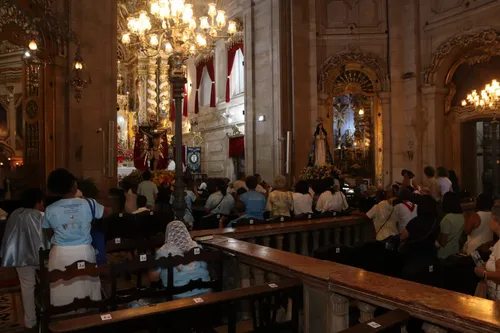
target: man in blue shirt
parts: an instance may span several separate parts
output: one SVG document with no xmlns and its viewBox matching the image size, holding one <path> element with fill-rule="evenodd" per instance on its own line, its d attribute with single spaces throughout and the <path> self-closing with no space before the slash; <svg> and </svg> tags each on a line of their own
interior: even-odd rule
<svg viewBox="0 0 500 333">
<path fill-rule="evenodd" d="M 249 218 L 253 218 L 262 220 L 264 219 L 263 215 L 266 205 L 266 199 L 264 195 L 256 191 L 257 183 L 258 182 L 257 178 L 253 176 L 246 177 L 246 185 L 249 191 L 240 196 L 240 200 L 245 203 L 246 211 L 246 216 Z"/>
</svg>

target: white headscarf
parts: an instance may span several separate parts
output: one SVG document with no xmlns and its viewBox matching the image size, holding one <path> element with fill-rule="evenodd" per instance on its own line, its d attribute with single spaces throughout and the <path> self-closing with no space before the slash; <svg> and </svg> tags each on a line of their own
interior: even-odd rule
<svg viewBox="0 0 500 333">
<path fill-rule="evenodd" d="M 194 241 L 193 241 L 184 223 L 180 221 L 171 221 L 167 226 L 165 236 L 165 243 L 160 250 L 168 254 L 183 256 L 187 252 L 193 248 L 200 246 Z"/>
</svg>

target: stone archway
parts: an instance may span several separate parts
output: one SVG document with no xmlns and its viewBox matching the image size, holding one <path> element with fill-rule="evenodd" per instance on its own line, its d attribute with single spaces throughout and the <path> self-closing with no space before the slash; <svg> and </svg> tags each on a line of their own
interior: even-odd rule
<svg viewBox="0 0 500 333">
<path fill-rule="evenodd" d="M 452 101 L 457 97 L 462 98 L 466 97 L 455 96 L 457 92 L 457 86 L 453 80 L 455 72 L 462 64 L 472 65 L 488 62 L 491 57 L 500 55 L 500 32 L 490 29 L 467 33 L 451 38 L 440 45 L 433 54 L 430 65 L 425 71 L 424 78 L 425 85 L 422 90 L 423 105 L 427 115 L 428 126 L 423 135 L 422 150 L 427 153 L 424 157 L 424 164 L 437 166 L 442 165 L 456 170 L 459 176 L 463 179 L 462 165 L 461 161 L 462 155 L 462 145 L 461 141 L 463 124 L 471 120 L 491 116 L 472 109 L 467 109 L 457 105 L 452 105 Z"/>
<path fill-rule="evenodd" d="M 384 63 L 374 54 L 365 52 L 348 52 L 333 55 L 327 59 L 318 76 L 318 115 L 323 118 L 329 128 L 333 128 L 333 114 L 330 118 L 330 111 L 333 107 L 333 98 L 348 94 L 360 94 L 372 98 L 373 102 L 374 149 L 375 183 L 385 184 L 390 182 L 390 168 L 389 159 L 383 160 L 384 151 L 390 154 L 390 140 L 383 141 L 384 128 L 389 131 L 389 118 L 383 115 L 390 112 L 389 83 Z M 333 148 L 333 135 L 329 135 L 330 145 Z"/>
</svg>

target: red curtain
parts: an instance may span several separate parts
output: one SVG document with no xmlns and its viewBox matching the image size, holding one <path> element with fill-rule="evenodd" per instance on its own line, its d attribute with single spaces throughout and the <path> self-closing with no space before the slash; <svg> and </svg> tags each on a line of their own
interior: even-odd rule
<svg viewBox="0 0 500 333">
<path fill-rule="evenodd" d="M 245 156 L 244 149 L 244 138 L 242 135 L 241 137 L 229 138 L 229 157 L 243 157 Z"/>
<path fill-rule="evenodd" d="M 184 92 L 183 90 L 184 95 L 183 104 L 183 116 L 186 117 L 188 116 L 188 100 L 187 87 L 185 83 L 184 88 Z"/>
<path fill-rule="evenodd" d="M 227 73 L 228 73 L 227 77 L 226 86 L 226 102 L 230 102 L 230 76 L 232 72 L 235 56 L 238 49 L 241 49 L 243 53 L 243 43 L 239 43 L 235 44 L 228 49 L 228 68 Z"/>
<path fill-rule="evenodd" d="M 200 88 L 203 71 L 203 69 L 205 66 L 205 64 L 203 63 L 199 63 L 196 67 L 196 85 L 195 104 L 195 114 L 198 114 L 199 112 L 199 88 Z"/>
<path fill-rule="evenodd" d="M 210 103 L 210 107 L 216 107 L 215 88 L 215 82 L 214 63 L 214 58 L 212 57 L 207 61 L 206 65 L 207 67 L 207 71 L 212 82 L 211 88 Z"/>
</svg>

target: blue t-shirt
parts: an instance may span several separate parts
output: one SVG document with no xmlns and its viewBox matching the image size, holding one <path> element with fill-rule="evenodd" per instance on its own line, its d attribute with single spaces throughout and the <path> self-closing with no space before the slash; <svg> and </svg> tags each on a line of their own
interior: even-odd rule
<svg viewBox="0 0 500 333">
<path fill-rule="evenodd" d="M 240 196 L 240 200 L 244 202 L 246 210 L 246 214 L 249 218 L 253 218 L 262 220 L 264 218 L 263 215 L 266 205 L 266 199 L 264 195 L 254 190 L 249 190 L 249 191 Z"/>
<path fill-rule="evenodd" d="M 246 214 L 244 215 L 243 215 L 229 222 L 227 226 L 228 228 L 235 227 L 233 226 L 239 222 L 239 221 L 244 219 L 248 219 L 250 217 Z"/>
<path fill-rule="evenodd" d="M 51 228 L 54 232 L 51 242 L 55 245 L 66 246 L 87 245 L 92 243 L 92 238 L 90 233 L 91 227 L 91 223 L 93 219 L 91 209 L 88 201 L 78 198 L 73 198 L 69 199 L 62 199 L 46 207 L 42 225 L 43 228 Z M 95 219 L 103 218 L 104 207 L 92 199 L 90 199 L 95 205 Z"/>
</svg>

